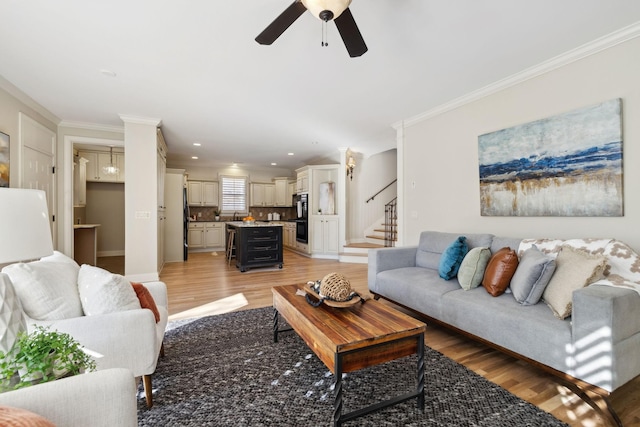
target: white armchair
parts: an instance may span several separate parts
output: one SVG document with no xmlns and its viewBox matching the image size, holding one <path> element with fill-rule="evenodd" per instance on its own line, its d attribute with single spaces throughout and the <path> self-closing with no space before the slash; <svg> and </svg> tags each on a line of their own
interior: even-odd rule
<svg viewBox="0 0 640 427">
<path fill-rule="evenodd" d="M 103 355 L 95 361 L 99 370 L 114 368 L 125 368 L 132 372 L 135 377 L 142 377 L 143 381 L 147 406 L 151 407 L 153 403 L 152 392 L 152 375 L 155 371 L 159 354 L 164 352 L 162 346 L 164 334 L 168 318 L 166 285 L 162 282 L 148 282 L 143 285 L 149 290 L 153 297 L 160 314 L 160 321 L 156 323 L 153 313 L 147 309 L 137 309 L 105 314 L 46 321 L 32 319 L 25 314 L 27 328 L 30 332 L 36 326 L 49 326 L 55 330 L 68 333 L 88 349 Z"/>
<path fill-rule="evenodd" d="M 128 292 L 131 299 L 140 307 L 135 292 L 127 280 L 118 275 L 113 275 L 103 270 L 87 266 L 80 267 L 71 259 L 58 252 L 52 255 L 30 263 L 20 263 L 6 266 L 2 270 L 10 279 L 23 309 L 27 330 L 31 331 L 37 326 L 49 327 L 53 330 L 68 333 L 88 349 L 102 356 L 96 359 L 97 369 L 126 368 L 137 377 L 142 377 L 148 408 L 153 404 L 151 376 L 155 370 L 158 358 L 163 349 L 162 344 L 168 318 L 166 285 L 162 282 L 148 282 L 144 284 L 152 296 L 159 313 L 159 322 L 150 309 L 137 308 L 86 315 L 82 308 L 88 303 L 86 295 L 82 300 L 77 287 L 83 279 L 78 274 L 85 268 L 99 270 L 102 276 L 82 276 L 88 286 L 104 290 L 99 295 L 110 297 L 115 294 Z M 92 304 L 101 304 L 99 299 Z"/>
<path fill-rule="evenodd" d="M 133 374 L 125 369 L 110 369 L 79 375 L 0 394 L 0 405 L 23 409 L 39 415 L 50 421 L 58 427 L 80 427 L 84 426 L 101 427 L 137 427 L 137 406 L 135 396 L 135 384 Z"/>
</svg>

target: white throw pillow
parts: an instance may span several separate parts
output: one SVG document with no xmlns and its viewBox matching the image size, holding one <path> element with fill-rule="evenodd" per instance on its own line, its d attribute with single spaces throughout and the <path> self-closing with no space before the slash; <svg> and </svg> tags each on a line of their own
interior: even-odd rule
<svg viewBox="0 0 640 427">
<path fill-rule="evenodd" d="M 130 282 L 120 275 L 111 273 L 103 269 L 84 264 L 80 268 L 78 279 L 78 289 L 82 305 L 85 315 L 96 315 L 141 308 L 138 298 Z"/>
<path fill-rule="evenodd" d="M 41 260 L 28 263 L 18 263 L 7 266 L 2 269 L 11 279 L 24 311 L 30 318 L 38 320 L 58 320 L 82 316 L 83 314 L 77 287 L 77 280 L 80 267 L 73 260 L 58 252 L 51 256 Z"/>
</svg>

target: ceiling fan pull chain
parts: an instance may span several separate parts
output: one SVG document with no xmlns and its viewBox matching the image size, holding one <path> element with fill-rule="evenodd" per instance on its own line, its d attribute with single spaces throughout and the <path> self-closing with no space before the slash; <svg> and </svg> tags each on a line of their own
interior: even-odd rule
<svg viewBox="0 0 640 427">
<path fill-rule="evenodd" d="M 327 25 L 327 23 L 326 21 L 322 21 L 322 39 L 321 46 L 324 47 L 328 46 L 328 42 L 326 41 L 327 35 L 326 29 Z"/>
</svg>

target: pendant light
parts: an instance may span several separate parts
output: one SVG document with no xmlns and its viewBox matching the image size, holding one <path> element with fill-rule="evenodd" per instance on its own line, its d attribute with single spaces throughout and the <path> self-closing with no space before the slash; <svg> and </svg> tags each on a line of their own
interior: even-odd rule
<svg viewBox="0 0 640 427">
<path fill-rule="evenodd" d="M 112 176 L 118 174 L 119 170 L 119 168 L 113 164 L 113 147 L 110 147 L 110 161 L 109 165 L 103 167 L 102 170 L 105 175 L 109 175 Z"/>
</svg>

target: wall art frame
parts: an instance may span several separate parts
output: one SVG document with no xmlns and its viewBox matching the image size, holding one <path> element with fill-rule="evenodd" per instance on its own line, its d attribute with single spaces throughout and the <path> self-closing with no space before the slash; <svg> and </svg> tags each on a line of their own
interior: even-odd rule
<svg viewBox="0 0 640 427">
<path fill-rule="evenodd" d="M 10 186 L 10 136 L 0 131 L 0 188 Z"/>
<path fill-rule="evenodd" d="M 622 109 L 622 99 L 618 98 L 609 101 L 478 136 L 478 145 L 480 188 L 481 216 L 571 216 L 612 217 L 623 216 Z"/>
</svg>

